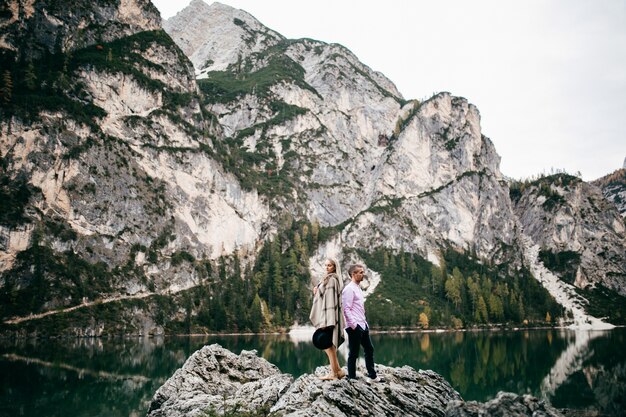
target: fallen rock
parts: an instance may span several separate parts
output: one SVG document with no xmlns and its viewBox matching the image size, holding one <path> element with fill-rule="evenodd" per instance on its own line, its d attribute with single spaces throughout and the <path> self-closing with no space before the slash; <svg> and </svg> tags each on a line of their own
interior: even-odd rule
<svg viewBox="0 0 626 417">
<path fill-rule="evenodd" d="M 563 417 L 558 411 L 536 398 L 527 395 L 521 396 L 508 393 L 499 393 L 495 399 L 485 403 L 465 402 L 449 383 L 433 371 L 416 370 L 408 366 L 400 367 L 391 367 L 376 365 L 378 374 L 384 378 L 384 382 L 370 382 L 365 378 L 322 381 L 318 377 L 329 372 L 328 366 L 317 367 L 314 374 L 304 374 L 295 380 L 291 375 L 281 373 L 276 366 L 257 356 L 255 351 L 242 351 L 239 356 L 214 343 L 202 348 L 193 354 L 180 369 L 157 390 L 150 405 L 147 417 L 188 417 L 218 415 L 283 416 L 311 417 L 316 416 L 346 417 L 351 416 L 379 416 L 460 417 L 504 416 Z"/>
</svg>

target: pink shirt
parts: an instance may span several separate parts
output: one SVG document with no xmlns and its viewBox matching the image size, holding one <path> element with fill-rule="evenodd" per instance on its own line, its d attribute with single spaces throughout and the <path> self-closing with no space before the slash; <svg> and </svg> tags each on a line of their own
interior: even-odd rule
<svg viewBox="0 0 626 417">
<path fill-rule="evenodd" d="M 357 325 L 360 325 L 362 329 L 367 329 L 367 324 L 365 315 L 364 298 L 362 291 L 358 285 L 352 281 L 344 287 L 342 294 L 342 302 L 345 320 L 346 322 L 346 328 L 350 328 L 355 329 Z"/>
</svg>

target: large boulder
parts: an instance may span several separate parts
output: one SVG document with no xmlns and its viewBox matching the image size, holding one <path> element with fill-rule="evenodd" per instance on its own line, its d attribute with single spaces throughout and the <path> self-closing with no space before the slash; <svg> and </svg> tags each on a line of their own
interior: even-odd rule
<svg viewBox="0 0 626 417">
<path fill-rule="evenodd" d="M 257 356 L 255 351 L 243 351 L 239 356 L 214 343 L 195 352 L 186 362 L 155 394 L 149 408 L 147 417 L 170 417 L 218 415 L 261 415 L 310 417 L 317 416 L 345 417 L 350 416 L 418 416 L 461 417 L 494 415 L 511 416 L 562 416 L 557 410 L 531 396 L 520 396 L 508 393 L 500 393 L 497 398 L 486 403 L 464 402 L 458 393 L 439 375 L 432 371 L 415 370 L 409 366 L 391 367 L 376 365 L 379 375 L 385 378 L 385 382 L 371 383 L 365 378 L 350 380 L 322 381 L 318 377 L 329 372 L 328 366 L 318 367 L 313 374 L 305 374 L 295 380 L 288 374 L 281 373 L 277 367 Z"/>
</svg>

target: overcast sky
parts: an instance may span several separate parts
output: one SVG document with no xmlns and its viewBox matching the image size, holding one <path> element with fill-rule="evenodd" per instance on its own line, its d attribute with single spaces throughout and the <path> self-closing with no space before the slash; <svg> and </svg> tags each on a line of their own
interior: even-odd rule
<svg viewBox="0 0 626 417">
<path fill-rule="evenodd" d="M 425 99 L 442 90 L 464 97 L 477 106 L 481 114 L 482 132 L 492 140 L 501 159 L 502 174 L 515 178 L 525 178 L 554 169 L 564 169 L 570 173 L 581 172 L 584 180 L 593 180 L 622 167 L 626 154 L 626 0 L 453 0 L 421 1 L 325 0 L 307 1 L 281 0 L 223 0 L 219 2 L 249 12 L 263 24 L 288 38 L 310 38 L 346 46 L 366 65 L 381 72 L 394 82 L 405 99 Z M 152 0 L 165 19 L 173 16 L 189 3 L 184 0 Z"/>
</svg>

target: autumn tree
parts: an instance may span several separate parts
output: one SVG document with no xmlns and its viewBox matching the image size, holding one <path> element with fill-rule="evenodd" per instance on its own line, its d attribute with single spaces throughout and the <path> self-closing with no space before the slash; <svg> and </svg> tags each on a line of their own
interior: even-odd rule
<svg viewBox="0 0 626 417">
<path fill-rule="evenodd" d="M 419 324 L 423 327 L 421 328 L 427 329 L 429 326 L 429 320 L 427 315 L 423 312 L 419 314 Z"/>
</svg>

